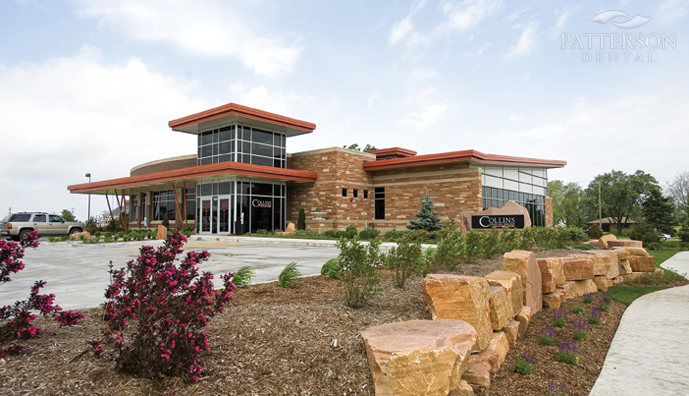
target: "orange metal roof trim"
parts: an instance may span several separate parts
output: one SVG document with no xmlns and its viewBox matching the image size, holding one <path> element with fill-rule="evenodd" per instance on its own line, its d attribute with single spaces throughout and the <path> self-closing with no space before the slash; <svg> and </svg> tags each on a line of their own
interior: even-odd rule
<svg viewBox="0 0 689 396">
<path fill-rule="evenodd" d="M 376 161 L 365 162 L 363 166 L 366 171 L 372 171 L 402 167 L 419 166 L 468 161 L 474 161 L 486 164 L 521 166 L 534 166 L 548 168 L 560 168 L 566 166 L 566 161 L 549 160 L 508 156 L 491 154 L 485 154 L 475 150 L 465 150 L 453 152 L 424 155 L 410 157 Z"/>
<path fill-rule="evenodd" d="M 376 150 L 367 151 L 367 153 L 371 153 L 376 155 L 378 157 L 393 156 L 406 157 L 418 155 L 416 151 L 406 149 L 398 147 L 391 147 L 393 148 L 388 148 Z"/>
<path fill-rule="evenodd" d="M 100 190 L 131 187 L 189 179 L 230 174 L 285 180 L 315 183 L 319 174 L 315 172 L 278 168 L 268 166 L 254 165 L 228 161 L 219 163 L 197 166 L 174 170 L 158 172 L 142 175 L 68 186 L 68 190 L 72 193 L 87 193 Z"/>
<path fill-rule="evenodd" d="M 287 117 L 234 103 L 231 103 L 184 117 L 175 120 L 169 121 L 168 126 L 174 130 L 187 126 L 196 124 L 230 115 L 235 115 L 256 120 L 284 126 L 304 131 L 311 132 L 316 128 L 316 124 Z"/>
</svg>

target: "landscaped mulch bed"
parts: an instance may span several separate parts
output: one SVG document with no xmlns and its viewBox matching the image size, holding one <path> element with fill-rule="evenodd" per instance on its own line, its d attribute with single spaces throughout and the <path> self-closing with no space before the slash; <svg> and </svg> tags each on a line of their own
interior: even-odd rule
<svg viewBox="0 0 689 396">
<path fill-rule="evenodd" d="M 45 330 L 42 336 L 24 343 L 28 351 L 25 355 L 5 357 L 0 363 L 0 394 L 15 395 L 202 395 L 375 395 L 360 331 L 372 325 L 414 319 L 430 319 L 421 291 L 421 276 L 413 277 L 403 290 L 392 287 L 391 274 L 383 271 L 382 292 L 372 299 L 368 308 L 356 310 L 348 308 L 343 304 L 344 290 L 340 283 L 321 276 L 304 278 L 298 288 L 292 290 L 279 288 L 275 283 L 255 285 L 235 292 L 233 301 L 225 313 L 213 318 L 209 327 L 211 351 L 203 356 L 204 371 L 200 383 L 190 384 L 175 378 L 142 378 L 113 371 L 113 361 L 97 360 L 88 350 L 87 341 L 99 336 L 103 328 L 100 309 L 89 310 L 83 324 L 70 328 L 60 328 L 49 320 L 39 319 L 36 324 Z M 624 306 L 613 302 L 611 314 L 604 313 L 604 323 L 594 328 L 586 341 L 580 343 L 581 361 L 576 367 L 556 362 L 557 347 L 543 347 L 537 344 L 542 326 L 551 325 L 552 313 L 546 310 L 536 315 L 526 334 L 511 351 L 502 369 L 494 375 L 492 388 L 476 392 L 482 395 L 544 395 L 548 381 L 559 382 L 567 378 L 567 395 L 587 395 L 599 372 Z M 535 357 L 534 374 L 524 377 L 511 371 L 515 353 L 525 351 Z M 502 258 L 465 265 L 458 273 L 480 276 L 501 268 Z M 539 252 L 536 256 L 562 256 L 571 252 L 565 250 Z M 557 340 L 570 338 L 571 318 L 567 328 L 558 332 Z M 575 300 L 567 303 L 566 308 L 582 302 Z"/>
</svg>

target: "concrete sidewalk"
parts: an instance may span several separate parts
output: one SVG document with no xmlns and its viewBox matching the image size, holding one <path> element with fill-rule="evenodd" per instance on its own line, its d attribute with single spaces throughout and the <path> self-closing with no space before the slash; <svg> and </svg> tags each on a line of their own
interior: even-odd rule
<svg viewBox="0 0 689 396">
<path fill-rule="evenodd" d="M 683 286 L 648 294 L 634 301 L 624 313 L 599 377 L 593 387 L 590 396 L 628 395 L 689 395 L 689 340 L 687 334 L 689 330 L 689 286 Z M 686 276 L 689 271 L 689 252 L 680 252 L 664 262 L 661 266 Z"/>
</svg>

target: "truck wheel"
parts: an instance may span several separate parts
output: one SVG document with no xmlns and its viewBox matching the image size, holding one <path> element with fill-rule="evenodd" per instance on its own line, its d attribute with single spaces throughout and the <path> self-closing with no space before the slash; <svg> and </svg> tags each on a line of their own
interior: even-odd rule
<svg viewBox="0 0 689 396">
<path fill-rule="evenodd" d="M 71 235 L 73 234 L 82 232 L 82 229 L 78 228 L 72 228 L 71 230 L 70 228 L 69 234 Z"/>
<path fill-rule="evenodd" d="M 19 240 L 23 240 L 27 239 L 28 235 L 34 230 L 26 229 L 22 229 L 19 233 L 18 238 Z"/>
</svg>

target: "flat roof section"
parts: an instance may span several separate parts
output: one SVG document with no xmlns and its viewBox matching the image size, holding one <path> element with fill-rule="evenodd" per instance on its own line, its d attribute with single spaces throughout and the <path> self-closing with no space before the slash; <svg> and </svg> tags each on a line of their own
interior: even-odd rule
<svg viewBox="0 0 689 396">
<path fill-rule="evenodd" d="M 242 119 L 256 121 L 270 125 L 281 127 L 288 137 L 311 133 L 317 126 L 312 123 L 295 119 L 234 103 L 230 103 L 171 121 L 168 124 L 171 129 L 175 131 L 193 134 L 197 134 L 202 130 L 215 126 L 220 126 L 221 120 L 230 122 Z"/>
<path fill-rule="evenodd" d="M 237 175 L 276 181 L 291 181 L 315 183 L 318 176 L 315 172 L 304 171 L 249 164 L 228 161 L 219 163 L 184 168 L 141 175 L 68 186 L 69 193 L 94 194 L 104 194 L 109 193 L 116 189 L 128 189 L 146 187 L 174 182 L 191 181 L 200 181 L 206 178 L 216 178 L 220 176 Z"/>
<path fill-rule="evenodd" d="M 566 161 L 539 159 L 491 154 L 485 154 L 475 150 L 466 150 L 445 153 L 411 156 L 411 157 L 399 158 L 366 162 L 362 165 L 366 171 L 373 171 L 396 168 L 430 165 L 459 162 L 475 162 L 485 164 L 503 165 L 512 166 L 529 166 L 545 168 L 561 168 L 566 165 Z"/>
</svg>

